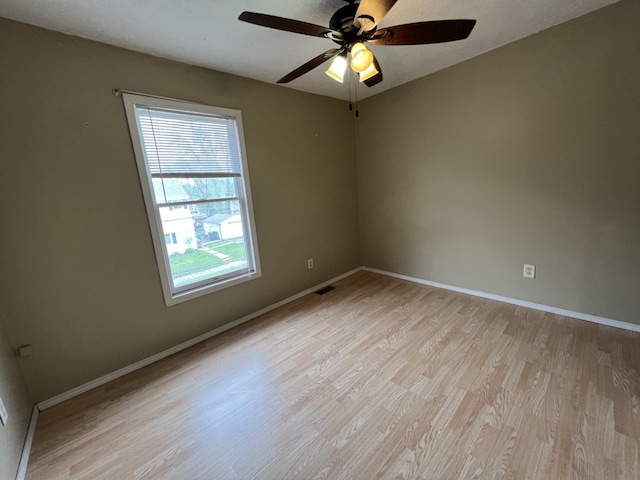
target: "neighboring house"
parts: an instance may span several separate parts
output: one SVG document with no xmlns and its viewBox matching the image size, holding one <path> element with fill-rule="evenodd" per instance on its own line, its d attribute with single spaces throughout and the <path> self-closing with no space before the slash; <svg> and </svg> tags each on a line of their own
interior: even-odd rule
<svg viewBox="0 0 640 480">
<path fill-rule="evenodd" d="M 183 253 L 190 248 L 197 248 L 196 234 L 194 226 L 194 219 L 188 205 L 177 205 L 160 208 L 160 216 L 164 234 L 164 238 L 168 255 L 179 253 Z M 159 203 L 169 203 L 187 201 L 189 197 L 177 180 L 172 179 L 158 180 L 154 179 L 153 183 L 154 187 L 154 193 Z"/>
<path fill-rule="evenodd" d="M 216 214 L 206 218 L 203 222 L 203 227 L 206 234 L 213 240 L 225 240 L 243 237 L 243 229 L 240 215 L 234 214 Z"/>
</svg>

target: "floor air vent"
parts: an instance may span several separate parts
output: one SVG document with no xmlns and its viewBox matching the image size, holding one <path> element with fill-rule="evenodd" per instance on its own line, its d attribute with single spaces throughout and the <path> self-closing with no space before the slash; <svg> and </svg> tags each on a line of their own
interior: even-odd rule
<svg viewBox="0 0 640 480">
<path fill-rule="evenodd" d="M 323 288 L 322 288 L 315 292 L 315 293 L 319 295 L 323 295 L 335 289 L 335 287 L 333 286 L 327 286 Z"/>
</svg>

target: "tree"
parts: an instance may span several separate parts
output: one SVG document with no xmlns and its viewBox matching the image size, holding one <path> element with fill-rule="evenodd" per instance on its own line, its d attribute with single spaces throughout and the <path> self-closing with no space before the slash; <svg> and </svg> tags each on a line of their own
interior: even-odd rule
<svg viewBox="0 0 640 480">
<path fill-rule="evenodd" d="M 232 197 L 236 196 L 235 191 L 235 183 L 233 178 L 192 178 L 181 182 L 182 187 L 189 197 L 190 200 L 197 200 L 216 199 Z M 234 213 L 235 209 L 231 201 L 222 201 L 224 202 L 200 203 L 192 206 L 192 213 L 209 216 L 221 213 Z"/>
</svg>

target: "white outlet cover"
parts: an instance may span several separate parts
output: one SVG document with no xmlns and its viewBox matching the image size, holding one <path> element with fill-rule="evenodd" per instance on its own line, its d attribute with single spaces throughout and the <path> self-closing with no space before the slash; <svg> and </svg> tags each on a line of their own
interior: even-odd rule
<svg viewBox="0 0 640 480">
<path fill-rule="evenodd" d="M 535 265 L 529 264 L 524 264 L 523 273 L 523 277 L 528 278 L 535 278 Z"/>
<path fill-rule="evenodd" d="M 0 399 L 0 421 L 4 427 L 7 423 L 8 417 L 8 413 L 3 403 L 1 397 Z"/>
</svg>

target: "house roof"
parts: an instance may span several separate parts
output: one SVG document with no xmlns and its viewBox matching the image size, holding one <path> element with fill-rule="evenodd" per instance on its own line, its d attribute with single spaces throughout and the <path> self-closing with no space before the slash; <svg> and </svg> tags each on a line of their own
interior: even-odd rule
<svg viewBox="0 0 640 480">
<path fill-rule="evenodd" d="M 230 219 L 235 216 L 239 216 L 235 214 L 215 214 L 213 215 L 208 217 L 202 222 L 211 225 L 218 225 Z"/>
</svg>

